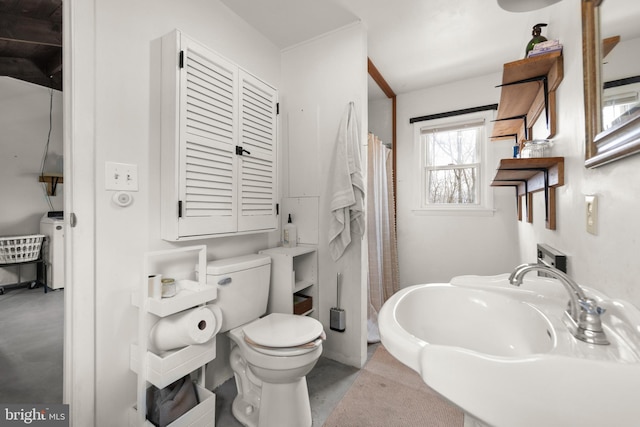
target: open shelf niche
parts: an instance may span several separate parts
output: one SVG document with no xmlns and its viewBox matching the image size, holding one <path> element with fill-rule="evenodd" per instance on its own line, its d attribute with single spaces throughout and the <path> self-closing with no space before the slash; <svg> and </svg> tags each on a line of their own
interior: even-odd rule
<svg viewBox="0 0 640 427">
<path fill-rule="evenodd" d="M 291 248 L 277 247 L 259 251 L 260 254 L 268 255 L 272 258 L 271 269 L 271 282 L 268 306 L 268 311 L 282 313 L 307 315 L 319 319 L 318 308 L 318 262 L 317 247 L 299 245 Z"/>
</svg>

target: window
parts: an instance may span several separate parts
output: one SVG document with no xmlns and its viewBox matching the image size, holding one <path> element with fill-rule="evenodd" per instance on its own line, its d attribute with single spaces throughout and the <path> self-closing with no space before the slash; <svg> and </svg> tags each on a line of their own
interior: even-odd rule
<svg viewBox="0 0 640 427">
<path fill-rule="evenodd" d="M 418 210 L 449 210 L 466 211 L 486 209 L 490 208 L 488 184 L 485 180 L 483 165 L 486 154 L 486 145 L 487 137 L 486 124 L 490 119 L 491 111 L 480 114 L 460 116 L 426 122 L 414 123 L 415 128 L 419 168 L 418 180 L 419 202 Z"/>
</svg>

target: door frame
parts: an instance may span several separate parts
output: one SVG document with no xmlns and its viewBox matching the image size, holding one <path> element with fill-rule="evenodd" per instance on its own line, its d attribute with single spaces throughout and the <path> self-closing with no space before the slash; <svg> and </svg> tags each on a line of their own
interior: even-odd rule
<svg viewBox="0 0 640 427">
<path fill-rule="evenodd" d="M 64 203 L 65 219 L 65 281 L 64 316 L 63 403 L 69 404 L 70 426 L 83 426 L 96 425 L 95 324 L 95 252 L 95 91 L 95 0 L 64 0 L 63 5 L 63 134 L 65 197 Z"/>
</svg>

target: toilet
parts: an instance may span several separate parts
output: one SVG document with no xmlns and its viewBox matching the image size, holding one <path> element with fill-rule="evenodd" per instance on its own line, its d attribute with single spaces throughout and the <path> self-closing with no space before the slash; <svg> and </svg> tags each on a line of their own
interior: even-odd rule
<svg viewBox="0 0 640 427">
<path fill-rule="evenodd" d="M 230 359 L 238 391 L 231 408 L 234 417 L 244 425 L 250 427 L 310 427 L 312 423 L 306 376 L 315 365 L 322 352 L 323 326 L 319 321 L 307 316 L 278 313 L 266 314 L 269 294 L 271 259 L 266 255 L 254 254 L 212 261 L 207 264 L 207 284 L 217 284 L 217 299 L 209 303 L 219 307 L 222 312 L 222 322 L 221 333 L 226 332 L 232 343 Z"/>
</svg>

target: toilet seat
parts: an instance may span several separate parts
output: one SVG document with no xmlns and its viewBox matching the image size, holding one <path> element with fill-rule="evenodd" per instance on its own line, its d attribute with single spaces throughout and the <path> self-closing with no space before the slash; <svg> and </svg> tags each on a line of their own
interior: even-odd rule
<svg viewBox="0 0 640 427">
<path fill-rule="evenodd" d="M 272 313 L 247 325 L 242 328 L 242 335 L 244 342 L 256 351 L 267 355 L 288 357 L 304 354 L 312 351 L 321 346 L 322 342 L 326 337 L 321 323 L 315 319 L 304 316 L 278 313 Z"/>
<path fill-rule="evenodd" d="M 243 334 L 245 343 L 252 349 L 259 353 L 261 353 L 269 356 L 288 357 L 298 356 L 304 354 L 314 351 L 317 348 L 322 345 L 322 342 L 325 338 L 323 333 L 323 337 L 319 337 L 315 340 L 299 346 L 293 347 L 274 347 L 262 346 L 253 342 Z"/>
</svg>

